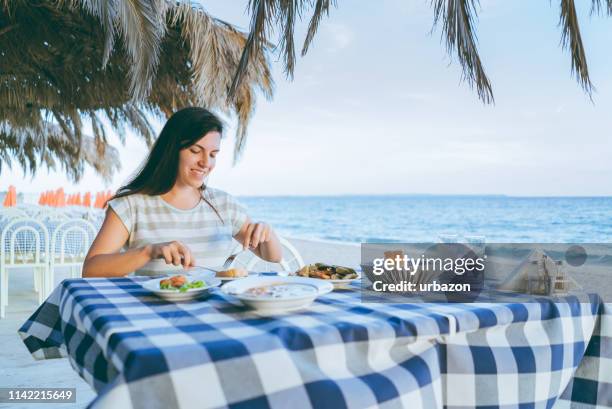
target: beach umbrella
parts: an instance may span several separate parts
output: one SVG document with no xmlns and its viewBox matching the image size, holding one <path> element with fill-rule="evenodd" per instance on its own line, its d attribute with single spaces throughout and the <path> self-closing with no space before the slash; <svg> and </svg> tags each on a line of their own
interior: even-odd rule
<svg viewBox="0 0 612 409">
<path fill-rule="evenodd" d="M 270 45 L 266 43 L 251 55 L 246 66 L 239 64 L 248 36 L 228 23 L 213 17 L 199 4 L 185 0 L 130 1 L 122 0 L 41 0 L 37 1 L 0 1 L 0 50 L 0 72 L 4 74 L 0 86 L 0 166 L 14 163 L 33 173 L 41 166 L 60 167 L 74 180 L 79 180 L 87 163 L 108 180 L 119 167 L 117 150 L 108 144 L 108 132 L 116 133 L 124 144 L 127 128 L 150 144 L 156 138 L 152 123 L 166 118 L 181 107 L 197 105 L 228 114 L 236 119 L 235 159 L 244 146 L 249 121 L 253 114 L 258 91 L 267 98 L 272 98 L 273 84 L 268 57 Z M 241 81 L 228 93 L 240 65 Z M 92 130 L 89 136 L 83 130 L 85 124 Z"/>
<path fill-rule="evenodd" d="M 82 205 L 85 207 L 91 207 L 91 191 L 90 193 L 89 191 L 84 194 L 83 201 Z"/>
<path fill-rule="evenodd" d="M 56 190 L 56 198 L 57 196 L 56 203 L 56 207 L 65 207 L 66 205 L 66 199 L 65 195 L 64 190 L 63 188 L 60 188 Z"/>
<path fill-rule="evenodd" d="M 7 190 L 7 192 L 4 198 L 3 203 L 3 207 L 10 207 L 11 205 L 11 201 L 10 194 L 11 196 L 10 190 Z"/>
<path fill-rule="evenodd" d="M 96 208 L 102 208 L 102 204 L 101 206 L 102 201 L 102 197 L 101 192 L 97 192 L 96 195 L 94 206 Z"/>
<path fill-rule="evenodd" d="M 107 204 L 108 201 L 112 198 L 113 194 L 111 190 L 108 190 L 104 195 L 102 206 L 102 208 L 105 208 Z"/>
<path fill-rule="evenodd" d="M 16 206 L 17 202 L 17 195 L 15 186 L 11 185 L 10 185 L 8 189 L 7 194 L 5 199 L 6 207 L 11 207 Z"/>
</svg>

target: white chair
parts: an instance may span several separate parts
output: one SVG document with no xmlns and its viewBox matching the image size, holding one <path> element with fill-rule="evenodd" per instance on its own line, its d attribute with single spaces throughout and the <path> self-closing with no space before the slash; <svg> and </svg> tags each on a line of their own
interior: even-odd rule
<svg viewBox="0 0 612 409">
<path fill-rule="evenodd" d="M 15 208 L 18 209 L 27 215 L 27 217 L 32 218 L 36 218 L 40 212 L 42 208 L 42 206 L 36 204 L 32 204 L 22 203 L 17 205 Z"/>
<path fill-rule="evenodd" d="M 33 269 L 35 282 L 39 283 L 38 300 L 40 305 L 50 290 L 49 267 L 49 236 L 47 228 L 39 221 L 31 218 L 18 218 L 5 225 L 0 236 L 0 318 L 5 317 L 5 308 L 8 304 L 8 269 Z"/>
<path fill-rule="evenodd" d="M 101 209 L 98 209 L 90 208 L 83 216 L 84 219 L 89 221 L 90 222 L 98 229 L 100 228 L 104 220 L 105 216 L 105 211 Z"/>
<path fill-rule="evenodd" d="M 65 211 L 56 209 L 50 209 L 43 211 L 36 217 L 46 223 L 52 221 L 65 221 L 70 220 L 70 216 Z"/>
<path fill-rule="evenodd" d="M 10 220 L 18 218 L 27 218 L 28 216 L 27 212 L 20 208 L 16 207 L 9 207 L 5 208 L 0 208 L 0 220 Z"/>
<path fill-rule="evenodd" d="M 93 224 L 83 219 L 73 219 L 60 223 L 54 230 L 51 241 L 50 274 L 49 274 L 52 286 L 54 282 L 55 270 L 58 267 L 66 267 L 70 268 L 70 274 L 71 278 L 75 278 L 80 277 L 83 263 L 86 255 L 91 245 L 97 234 L 97 230 Z"/>
<path fill-rule="evenodd" d="M 231 266 L 234 267 L 241 267 L 245 268 L 249 271 L 273 271 L 278 270 L 279 265 L 281 266 L 283 271 L 294 272 L 300 269 L 305 265 L 302 258 L 297 249 L 286 240 L 279 236 L 279 240 L 282 247 L 283 256 L 281 261 L 278 263 L 271 263 L 263 260 L 256 256 L 253 252 L 249 251 L 243 253 L 236 257 Z M 242 245 L 238 244 L 232 253 L 239 251 Z"/>
</svg>

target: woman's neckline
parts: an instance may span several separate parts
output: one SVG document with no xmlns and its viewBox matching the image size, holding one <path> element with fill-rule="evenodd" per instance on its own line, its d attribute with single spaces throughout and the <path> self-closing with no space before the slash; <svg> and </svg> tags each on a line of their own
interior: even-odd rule
<svg viewBox="0 0 612 409">
<path fill-rule="evenodd" d="M 192 212 L 196 210 L 201 206 L 204 201 L 202 197 L 201 195 L 199 202 L 198 200 L 198 202 L 194 207 L 186 209 L 179 208 L 173 205 L 167 201 L 161 196 L 163 195 L 157 195 L 158 199 L 160 200 L 162 204 L 174 211 L 187 213 Z"/>
</svg>

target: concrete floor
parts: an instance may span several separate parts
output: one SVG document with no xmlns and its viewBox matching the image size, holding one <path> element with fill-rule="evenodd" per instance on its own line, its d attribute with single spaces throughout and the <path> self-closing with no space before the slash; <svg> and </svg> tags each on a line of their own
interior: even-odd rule
<svg viewBox="0 0 612 409">
<path fill-rule="evenodd" d="M 31 356 L 17 332 L 19 328 L 37 307 L 37 296 L 33 289 L 33 277 L 32 272 L 25 270 L 9 270 L 9 302 L 6 317 L 0 320 L 0 387 L 72 388 L 76 388 L 76 403 L 70 403 L 62 404 L 58 403 L 48 404 L 34 403 L 30 404 L 22 403 L 16 404 L 0 403 L 0 408 L 41 408 L 47 406 L 58 409 L 69 409 L 84 408 L 94 399 L 96 395 L 89 385 L 83 381 L 72 368 L 66 358 L 37 361 Z M 56 278 L 57 283 L 68 276 L 60 272 Z"/>
</svg>

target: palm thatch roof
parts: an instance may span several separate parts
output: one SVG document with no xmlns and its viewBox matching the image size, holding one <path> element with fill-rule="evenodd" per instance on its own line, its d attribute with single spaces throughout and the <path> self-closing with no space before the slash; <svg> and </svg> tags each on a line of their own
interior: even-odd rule
<svg viewBox="0 0 612 409">
<path fill-rule="evenodd" d="M 231 25 L 208 15 L 202 7 L 183 2 L 158 0 L 0 0 L 0 166 L 18 164 L 25 170 L 33 172 L 43 164 L 53 169 L 59 163 L 75 181 L 81 176 L 84 163 L 88 163 L 104 176 L 110 177 L 117 168 L 116 151 L 108 145 L 108 131 L 113 130 L 124 142 L 126 129 L 130 128 L 149 143 L 155 138 L 148 116 L 166 117 L 179 108 L 190 105 L 198 105 L 235 115 L 238 121 L 235 150 L 236 159 L 244 146 L 247 126 L 254 109 L 257 90 L 270 99 L 273 87 L 265 46 L 243 71 L 244 80 L 232 95 L 228 95 L 247 37 Z M 91 126 L 90 135 L 85 135 L 84 126 Z"/>
<path fill-rule="evenodd" d="M 147 115 L 167 116 L 182 106 L 199 105 L 235 114 L 238 120 L 235 160 L 244 147 L 248 122 L 253 112 L 257 89 L 271 99 L 273 84 L 267 59 L 273 35 L 279 38 L 274 50 L 282 55 L 286 76 L 292 77 L 295 65 L 294 25 L 311 10 L 308 29 L 301 51 L 302 57 L 306 54 L 322 19 L 336 4 L 336 0 L 248 0 L 248 7 L 251 17 L 249 33 L 242 33 L 229 24 L 210 16 L 202 7 L 183 0 L 0 0 L 0 165 L 11 165 L 13 159 L 25 169 L 34 170 L 40 165 L 55 166 L 55 158 L 76 180 L 82 172 L 83 163 L 88 163 L 104 174 L 111 175 L 118 163 L 106 161 L 107 129 L 113 129 L 124 141 L 126 125 L 150 143 L 154 136 Z M 434 25 L 441 25 L 443 41 L 449 54 L 457 58 L 462 67 L 464 79 L 486 104 L 494 101 L 492 85 L 478 51 L 475 25 L 478 15 L 478 0 L 431 0 Z M 570 51 L 572 72 L 589 97 L 593 91 L 574 0 L 560 0 L 561 47 Z M 592 14 L 612 14 L 612 0 L 591 0 Z M 82 129 L 84 120 L 91 125 L 92 135 L 85 136 Z"/>
</svg>

